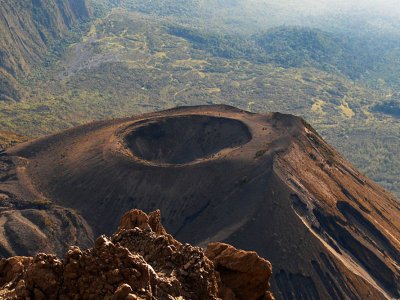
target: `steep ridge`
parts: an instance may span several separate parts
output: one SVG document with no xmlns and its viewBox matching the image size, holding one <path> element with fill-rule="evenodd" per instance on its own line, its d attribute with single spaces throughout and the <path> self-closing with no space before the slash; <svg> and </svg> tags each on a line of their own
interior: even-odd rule
<svg viewBox="0 0 400 300">
<path fill-rule="evenodd" d="M 53 203 L 40 192 L 36 190 L 30 181 L 25 172 L 24 160 L 19 161 L 18 168 L 13 161 L 4 150 L 0 149 L 0 222 L 1 226 L 0 233 L 0 255 L 6 257 L 17 255 L 31 255 L 40 251 L 45 251 L 51 253 L 62 253 L 66 248 L 67 243 L 86 247 L 90 246 L 93 241 L 93 234 L 91 229 L 84 219 L 79 215 L 77 211 L 62 207 Z M 19 137 L 5 136 L 11 139 L 10 144 Z M 5 145 L 10 141 L 6 139 Z"/>
<path fill-rule="evenodd" d="M 0 100 L 5 99 L 19 100 L 20 94 L 17 88 L 18 82 L 14 79 L 30 72 L 33 65 L 39 63 L 48 49 L 48 47 L 54 40 L 65 36 L 72 27 L 77 26 L 80 22 L 88 19 L 90 15 L 90 10 L 86 0 L 61 0 L 63 1 L 49 0 L 42 1 L 34 0 L 4 0 L 0 6 L 0 96 Z"/>
<path fill-rule="evenodd" d="M 124 214 L 117 232 L 110 238 L 102 236 L 97 239 L 94 247 L 84 251 L 74 246 L 70 247 L 63 259 L 47 254 L 40 253 L 34 257 L 15 257 L 0 260 L 0 299 L 110 299 L 114 300 L 147 299 L 217 299 L 232 300 L 236 299 L 257 300 L 274 300 L 272 294 L 268 291 L 271 272 L 271 264 L 254 253 L 236 249 L 228 244 L 213 243 L 206 252 L 200 248 L 178 242 L 166 233 L 160 221 L 160 212 L 156 211 L 147 215 L 137 209 Z M 225 269 L 220 270 L 221 264 Z"/>
<path fill-rule="evenodd" d="M 225 242 L 242 249 L 257 251 L 262 256 L 269 259 L 274 266 L 272 289 L 277 299 L 387 299 L 400 297 L 400 241 L 400 205 L 396 199 L 358 172 L 333 149 L 307 124 L 298 117 L 276 113 L 264 115 L 250 113 L 227 106 L 201 106 L 180 108 L 128 118 L 94 123 L 14 147 L 7 152 L 7 158 L 16 166 L 11 168 L 17 177 L 14 181 L 4 180 L 0 185 L 0 190 L 9 191 L 12 185 L 20 200 L 29 198 L 29 189 L 39 191 L 56 205 L 79 213 L 95 234 L 110 233 L 116 228 L 123 213 L 132 208 L 150 211 L 160 208 L 166 229 L 178 239 L 202 246 L 214 241 Z M 4 239 L 12 240 L 5 232 Z M 28 247 L 27 251 L 36 252 Z"/>
</svg>

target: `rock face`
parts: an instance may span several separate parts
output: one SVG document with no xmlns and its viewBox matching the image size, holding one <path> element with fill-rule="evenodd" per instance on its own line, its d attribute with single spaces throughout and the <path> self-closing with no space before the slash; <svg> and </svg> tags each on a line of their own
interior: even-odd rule
<svg viewBox="0 0 400 300">
<path fill-rule="evenodd" d="M 221 243 L 210 243 L 207 248 L 205 254 L 214 264 L 215 268 L 220 274 L 221 280 L 225 287 L 231 291 L 241 299 L 256 300 L 266 297 L 265 293 L 269 288 L 269 280 L 272 268 L 270 262 L 260 257 L 254 252 L 249 252 L 237 249 L 227 244 Z"/>
<path fill-rule="evenodd" d="M 35 255 L 41 249 L 36 245 L 47 246 L 46 252 L 61 254 L 65 251 L 59 242 L 53 247 L 52 241 L 63 241 L 64 230 L 51 232 L 51 226 L 32 226 L 40 223 L 26 209 L 35 208 L 35 200 L 41 196 L 50 201 L 52 209 L 65 209 L 62 219 L 69 225 L 68 238 L 78 242 L 67 243 L 85 247 L 92 238 L 89 228 L 95 236 L 114 233 L 124 212 L 136 207 L 146 212 L 160 209 L 166 230 L 178 240 L 203 247 L 212 242 L 223 242 L 241 249 L 255 251 L 274 265 L 274 272 L 271 278 L 271 287 L 276 299 L 396 299 L 400 297 L 400 202 L 359 172 L 319 136 L 308 124 L 298 117 L 278 113 L 255 114 L 226 106 L 200 106 L 196 107 L 184 107 L 127 118 L 92 123 L 10 148 L 3 158 L 8 161 L 7 171 L 0 172 L 0 192 L 11 199 L 0 202 L 0 218 L 11 230 L 0 231 L 0 250 L 3 255 Z M 140 216 L 124 221 L 129 226 L 150 227 L 157 231 L 151 222 Z M 24 230 L 15 230 L 21 226 L 28 229 L 34 239 L 23 239 Z M 14 239 L 16 231 L 20 239 Z M 38 228 L 43 234 L 36 234 Z"/>
<path fill-rule="evenodd" d="M 123 216 L 118 231 L 110 238 L 102 236 L 96 240 L 94 248 L 82 251 L 79 247 L 70 247 L 63 259 L 47 254 L 38 254 L 34 258 L 24 257 L 14 257 L 0 261 L 0 299 L 111 299 L 115 300 L 136 299 L 244 299 L 274 299 L 267 293 L 272 265 L 252 252 L 241 251 L 225 244 L 212 244 L 206 252 L 215 260 L 215 265 L 207 257 L 201 248 L 181 244 L 166 233 L 160 222 L 160 212 L 156 211 L 148 215 L 138 210 L 132 210 Z M 226 266 L 227 271 L 219 273 Z"/>
</svg>

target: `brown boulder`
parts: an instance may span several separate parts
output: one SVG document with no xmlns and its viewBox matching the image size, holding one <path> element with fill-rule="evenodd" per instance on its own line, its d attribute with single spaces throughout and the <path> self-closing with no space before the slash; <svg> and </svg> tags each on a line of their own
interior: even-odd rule
<svg viewBox="0 0 400 300">
<path fill-rule="evenodd" d="M 129 285 L 125 283 L 125 284 L 120 285 L 116 291 L 115 292 L 112 300 L 125 300 L 128 295 L 133 291 L 130 285 Z"/>
<path fill-rule="evenodd" d="M 152 231 L 157 234 L 164 235 L 168 235 L 161 222 L 161 215 L 160 210 L 157 210 L 148 214 L 144 213 L 143 211 L 136 209 L 132 209 L 124 214 L 120 221 L 119 229 L 130 229 L 139 228 L 143 230 L 148 230 Z"/>
<path fill-rule="evenodd" d="M 120 229 L 128 229 L 139 228 L 143 230 L 151 230 L 151 228 L 149 224 L 149 216 L 141 210 L 133 209 L 124 214 L 120 221 L 120 225 L 119 226 Z"/>
<path fill-rule="evenodd" d="M 166 231 L 161 222 L 161 214 L 160 210 L 156 210 L 156 211 L 149 213 L 149 224 L 153 232 L 154 232 L 161 235 L 168 235 Z"/>
<path fill-rule="evenodd" d="M 270 262 L 258 256 L 256 252 L 254 252 L 239 250 L 227 244 L 221 243 L 210 243 L 207 248 L 205 254 L 214 264 L 215 268 L 220 274 L 222 282 L 225 286 L 225 290 L 229 289 L 233 291 L 237 298 L 245 300 L 251 300 L 266 299 L 266 294 L 269 288 L 269 281 L 272 271 L 272 267 Z"/>
<path fill-rule="evenodd" d="M 6 259 L 1 259 L 0 262 L 0 286 L 16 281 L 23 273 L 32 261 L 32 257 L 20 257 L 16 256 L 18 257 L 13 257 Z"/>
<path fill-rule="evenodd" d="M 23 275 L 23 283 L 17 290 L 17 295 L 21 298 L 29 297 L 35 299 L 57 299 L 59 288 L 62 281 L 62 261 L 54 255 L 50 255 L 39 253 L 33 260 L 33 261 L 26 270 Z"/>
</svg>

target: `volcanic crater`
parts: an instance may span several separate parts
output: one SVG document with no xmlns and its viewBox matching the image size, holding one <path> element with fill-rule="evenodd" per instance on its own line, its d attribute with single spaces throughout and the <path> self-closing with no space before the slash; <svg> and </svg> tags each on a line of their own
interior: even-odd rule
<svg viewBox="0 0 400 300">
<path fill-rule="evenodd" d="M 248 142 L 251 140 L 251 135 L 247 126 L 241 121 L 229 118 L 197 115 L 184 115 L 171 117 L 151 119 L 137 125 L 135 124 L 127 128 L 124 138 L 126 146 L 132 151 L 133 155 L 148 162 L 163 165 L 176 165 L 193 163 L 211 159 L 223 153 L 226 154 L 231 150 Z"/>
</svg>

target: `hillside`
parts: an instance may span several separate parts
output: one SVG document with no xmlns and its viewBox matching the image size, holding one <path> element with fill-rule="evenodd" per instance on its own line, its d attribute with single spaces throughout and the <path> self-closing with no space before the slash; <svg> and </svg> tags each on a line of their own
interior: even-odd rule
<svg viewBox="0 0 400 300">
<path fill-rule="evenodd" d="M 148 212 L 160 208 L 166 229 L 181 241 L 203 246 L 214 241 L 225 242 L 243 249 L 256 251 L 273 264 L 272 290 L 279 300 L 293 293 L 299 297 L 307 295 L 322 299 L 342 299 L 346 298 L 383 299 L 399 297 L 399 250 L 400 226 L 398 216 L 400 208 L 397 200 L 359 172 L 329 145 L 306 123 L 298 117 L 276 113 L 268 114 L 254 114 L 223 105 L 215 106 L 185 107 L 127 118 L 96 122 L 33 141 L 11 148 L 4 157 L 13 163 L 0 183 L 0 190 L 9 197 L 9 207 L 4 207 L 1 217 L 6 228 L 1 237 L 3 253 L 22 253 L 34 254 L 47 241 L 45 245 L 58 253 L 64 251 L 58 242 L 61 232 L 48 232 L 46 226 L 39 236 L 31 223 L 37 224 L 34 214 L 49 213 L 53 222 L 60 222 L 63 217 L 71 227 L 68 238 L 86 244 L 93 235 L 113 232 L 125 211 L 135 207 Z M 39 192 L 48 202 L 48 208 L 34 206 Z M 22 238 L 28 231 L 31 238 L 22 244 Z M 52 216 L 62 208 L 66 212 L 56 214 L 59 219 Z M 23 199 L 26 207 L 17 206 Z"/>
<path fill-rule="evenodd" d="M 88 20 L 90 13 L 90 9 L 87 4 L 86 0 L 79 0 L 75 1 L 69 0 L 58 1 L 52 0 L 39 1 L 29 0 L 22 0 L 10 1 L 2 1 L 0 9 L 0 100 L 20 100 L 22 96 L 21 92 L 21 88 L 15 79 L 21 79 L 27 74 L 31 72 L 33 66 L 39 64 L 46 55 L 49 49 L 55 41 L 66 37 L 71 29 L 80 25 L 83 21 Z"/>
<path fill-rule="evenodd" d="M 294 26 L 290 27 L 284 26 L 273 28 L 261 33 L 254 34 L 250 36 L 239 35 L 194 29 L 187 26 L 178 26 L 170 29 L 170 33 L 184 38 L 191 42 L 196 48 L 205 50 L 217 56 L 228 58 L 246 59 L 258 63 L 271 64 L 285 68 L 295 68 L 310 67 L 340 75 L 355 80 L 365 77 L 371 78 L 367 74 L 390 64 L 389 59 L 385 58 L 392 49 L 398 49 L 400 45 L 396 39 L 387 37 L 371 36 L 368 40 L 361 36 L 327 32 L 314 28 Z M 362 48 L 362 53 L 358 50 Z"/>
</svg>

